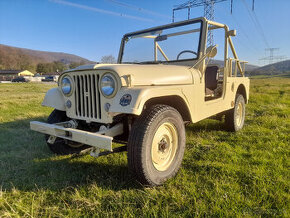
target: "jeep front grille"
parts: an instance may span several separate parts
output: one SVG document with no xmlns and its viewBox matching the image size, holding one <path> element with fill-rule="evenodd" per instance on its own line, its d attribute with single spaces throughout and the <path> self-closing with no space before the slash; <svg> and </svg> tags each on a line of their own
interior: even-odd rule
<svg viewBox="0 0 290 218">
<path fill-rule="evenodd" d="M 95 73 L 83 73 L 80 75 L 74 75 L 73 78 L 75 86 L 74 94 L 75 102 L 75 116 L 81 119 L 101 119 L 101 109 L 100 94 L 98 86 L 100 77 L 101 76 Z"/>
</svg>

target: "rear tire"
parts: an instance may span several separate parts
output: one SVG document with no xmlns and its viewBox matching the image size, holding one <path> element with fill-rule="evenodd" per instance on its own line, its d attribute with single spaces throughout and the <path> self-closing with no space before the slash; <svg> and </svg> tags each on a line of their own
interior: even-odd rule
<svg viewBox="0 0 290 218">
<path fill-rule="evenodd" d="M 179 169 L 183 158 L 185 147 L 185 129 L 182 117 L 177 110 L 169 106 L 163 105 L 155 105 L 143 112 L 133 125 L 128 140 L 128 163 L 130 171 L 134 174 L 139 182 L 145 185 L 154 186 L 163 184 L 167 180 L 172 177 L 175 176 Z"/>
<path fill-rule="evenodd" d="M 228 111 L 225 116 L 225 122 L 226 126 L 229 131 L 236 132 L 242 129 L 244 125 L 245 115 L 245 101 L 243 95 L 239 94 L 237 94 L 235 102 L 234 108 Z"/>
<path fill-rule="evenodd" d="M 52 144 L 47 142 L 49 135 L 45 135 L 45 139 L 47 143 L 48 146 L 52 152 L 58 155 L 62 155 L 77 154 L 86 149 L 90 147 L 87 145 L 82 144 L 63 139 L 59 138 L 56 138 L 55 142 Z M 55 109 L 49 116 L 47 120 L 47 123 L 51 124 L 68 121 L 69 119 L 64 111 L 60 111 Z"/>
</svg>

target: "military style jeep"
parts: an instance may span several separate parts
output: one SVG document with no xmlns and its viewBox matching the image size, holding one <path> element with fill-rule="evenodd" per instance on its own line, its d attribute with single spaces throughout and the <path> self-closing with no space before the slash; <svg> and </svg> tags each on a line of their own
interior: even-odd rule
<svg viewBox="0 0 290 218">
<path fill-rule="evenodd" d="M 236 30 L 229 30 L 226 25 L 211 21 L 202 17 L 125 34 L 122 39 L 117 64 L 100 64 L 81 66 L 63 73 L 58 79 L 58 87 L 52 89 L 47 92 L 42 105 L 54 108 L 46 123 L 34 121 L 30 123 L 31 129 L 45 134 L 46 141 L 49 147 L 54 153 L 63 155 L 90 151 L 92 156 L 96 157 L 107 154 L 123 151 L 127 151 L 129 169 L 141 183 L 152 186 L 161 184 L 177 173 L 182 161 L 186 143 L 185 124 L 194 123 L 215 116 L 225 116 L 225 126 L 232 131 L 238 131 L 243 127 L 245 116 L 245 106 L 249 98 L 249 79 L 244 76 L 246 62 L 239 60 L 234 48 L 231 37 L 236 35 Z M 217 45 L 207 45 L 208 32 L 218 29 L 222 31 L 222 59 L 218 63 L 212 59 L 218 53 Z M 112 141 L 119 142 L 112 147 Z"/>
</svg>

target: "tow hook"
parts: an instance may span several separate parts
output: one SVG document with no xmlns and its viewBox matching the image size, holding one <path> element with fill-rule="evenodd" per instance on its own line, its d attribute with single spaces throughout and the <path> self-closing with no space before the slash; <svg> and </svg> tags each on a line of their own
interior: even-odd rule
<svg viewBox="0 0 290 218">
<path fill-rule="evenodd" d="M 70 121 L 65 122 L 63 126 L 66 128 L 71 128 L 76 129 L 78 126 L 78 122 L 76 120 L 72 119 L 73 120 L 68 120 Z"/>
</svg>

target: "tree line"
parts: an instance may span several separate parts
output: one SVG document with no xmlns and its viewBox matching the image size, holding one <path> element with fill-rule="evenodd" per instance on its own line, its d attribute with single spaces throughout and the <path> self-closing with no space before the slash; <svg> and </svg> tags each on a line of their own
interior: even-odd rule
<svg viewBox="0 0 290 218">
<path fill-rule="evenodd" d="M 33 73 L 46 74 L 48 74 L 58 72 L 60 73 L 66 70 L 78 67 L 78 66 L 86 64 L 87 63 L 83 61 L 77 62 L 73 62 L 68 64 L 60 61 L 48 62 L 40 62 L 40 63 L 36 60 L 33 59 L 27 55 L 20 53 L 16 51 L 12 50 L 7 51 L 2 49 L 1 51 L 0 49 L 0 70 L 27 70 Z M 100 63 L 116 63 L 116 58 L 112 55 L 104 55 L 106 56 L 102 56 Z"/>
<path fill-rule="evenodd" d="M 53 61 L 55 62 L 47 63 L 41 63 L 37 64 L 36 68 L 36 72 L 40 74 L 48 74 L 53 72 L 57 72 L 60 73 L 66 70 L 74 68 L 84 64 L 86 63 L 82 61 L 80 62 L 73 62 L 69 64 L 64 64 L 63 62 L 57 61 Z"/>
</svg>

